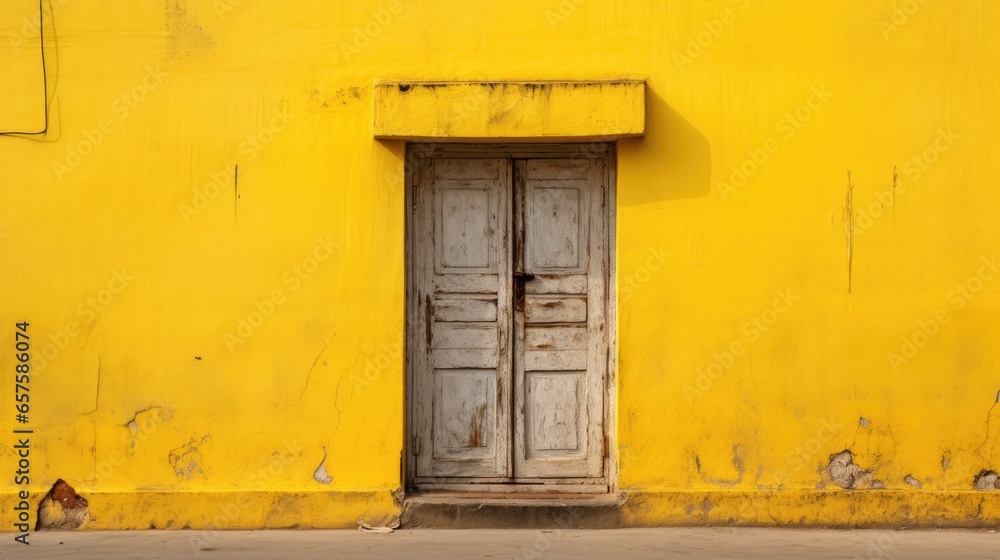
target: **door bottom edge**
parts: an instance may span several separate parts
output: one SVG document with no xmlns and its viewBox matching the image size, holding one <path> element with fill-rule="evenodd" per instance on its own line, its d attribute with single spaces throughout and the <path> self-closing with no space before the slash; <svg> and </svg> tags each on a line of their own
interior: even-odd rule
<svg viewBox="0 0 1000 560">
<path fill-rule="evenodd" d="M 527 497 L 538 495 L 611 495 L 612 491 L 607 482 L 554 483 L 460 483 L 424 482 L 422 483 L 411 483 L 407 491 L 407 495 L 448 494 L 462 495 L 493 494 L 500 496 L 505 495 L 523 495 Z"/>
</svg>

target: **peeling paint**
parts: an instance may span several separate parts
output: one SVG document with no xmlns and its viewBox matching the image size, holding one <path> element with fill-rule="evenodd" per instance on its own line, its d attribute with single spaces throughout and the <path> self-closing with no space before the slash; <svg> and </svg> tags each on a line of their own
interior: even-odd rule
<svg viewBox="0 0 1000 560">
<path fill-rule="evenodd" d="M 883 482 L 874 480 L 872 471 L 861 468 L 853 462 L 853 453 L 849 450 L 845 450 L 830 456 L 830 462 L 827 468 L 830 477 L 835 484 L 845 489 L 884 488 Z"/>
<path fill-rule="evenodd" d="M 322 484 L 327 485 L 331 483 L 333 479 L 327 472 L 325 465 L 325 462 L 327 458 L 327 453 L 325 445 L 323 448 L 323 457 L 313 474 L 313 479 Z"/>
<path fill-rule="evenodd" d="M 922 483 L 911 475 L 906 475 L 904 481 L 911 486 L 918 488 L 922 488 Z"/>
<path fill-rule="evenodd" d="M 973 481 L 973 488 L 976 490 L 983 491 L 1000 490 L 1000 478 L 995 471 L 983 469 L 975 477 Z"/>
<path fill-rule="evenodd" d="M 203 468 L 203 458 L 199 448 L 203 444 L 210 439 L 210 435 L 204 435 L 199 441 L 193 438 L 186 444 L 171 451 L 168 456 L 168 460 L 175 472 L 178 479 L 182 481 L 191 480 L 197 476 L 203 478 L 208 479 Z"/>
</svg>

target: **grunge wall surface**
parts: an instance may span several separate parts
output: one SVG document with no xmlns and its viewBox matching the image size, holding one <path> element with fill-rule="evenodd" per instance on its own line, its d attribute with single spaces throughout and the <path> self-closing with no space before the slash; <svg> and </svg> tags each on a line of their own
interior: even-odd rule
<svg viewBox="0 0 1000 560">
<path fill-rule="evenodd" d="M 3 509 L 6 521 L 27 489 L 32 511 L 58 478 L 67 481 L 90 505 L 84 528 L 183 528 L 338 527 L 385 522 L 398 515 L 404 426 L 404 143 L 373 138 L 373 84 L 383 80 L 646 80 L 646 135 L 618 141 L 616 263 L 618 333 L 616 426 L 617 488 L 629 496 L 622 510 L 630 524 L 996 524 L 1000 513 L 993 470 L 998 468 L 1000 320 L 999 115 L 1000 5 L 969 0 L 618 2 L 579 0 L 461 3 L 409 0 L 330 2 L 167 0 L 97 4 L 80 0 L 45 1 L 42 26 L 32 0 L 9 0 L 0 5 L 0 130 L 27 132 L 49 128 L 44 135 L 0 135 L 0 338 L 3 342 L 0 405 Z M 16 422 L 16 323 L 26 321 L 30 343 L 29 422 Z M 30 428 L 30 484 L 16 484 L 18 433 Z M 47 84 L 42 83 L 39 30 L 44 30 Z"/>
</svg>

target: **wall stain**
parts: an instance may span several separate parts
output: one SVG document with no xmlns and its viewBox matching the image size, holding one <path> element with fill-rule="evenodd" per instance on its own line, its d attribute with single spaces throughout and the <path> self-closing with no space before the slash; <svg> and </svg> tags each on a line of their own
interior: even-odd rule
<svg viewBox="0 0 1000 560">
<path fill-rule="evenodd" d="M 742 458 L 743 450 L 743 446 L 738 443 L 732 446 L 732 454 L 731 463 L 737 474 L 736 478 L 732 480 L 721 479 L 710 477 L 703 473 L 700 458 L 696 453 L 695 460 L 696 470 L 703 481 L 709 483 L 728 488 L 736 486 L 742 482 L 745 472 L 745 466 Z"/>
<path fill-rule="evenodd" d="M 165 0 L 164 5 L 166 30 L 168 35 L 167 40 L 167 58 L 171 60 L 190 58 L 214 48 L 214 39 L 200 26 L 190 22 L 186 0 Z"/>
</svg>

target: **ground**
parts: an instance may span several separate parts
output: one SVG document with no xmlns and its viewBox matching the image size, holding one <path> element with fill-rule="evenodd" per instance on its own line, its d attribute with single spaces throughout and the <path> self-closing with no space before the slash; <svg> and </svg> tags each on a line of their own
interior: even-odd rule
<svg viewBox="0 0 1000 560">
<path fill-rule="evenodd" d="M 789 529 L 670 528 L 662 529 L 574 530 L 463 530 L 403 529 L 387 535 L 352 531 L 237 531 L 45 532 L 31 534 L 29 547 L 14 542 L 12 533 L 2 548 L 3 559 L 90 560 L 118 558 L 139 559 L 169 559 L 194 558 L 215 560 L 367 558 L 403 559 L 478 558 L 495 560 L 506 559 L 648 558 L 665 559 L 901 559 L 1000 560 L 1000 535 L 991 531 L 880 530 L 852 531 Z"/>
</svg>

